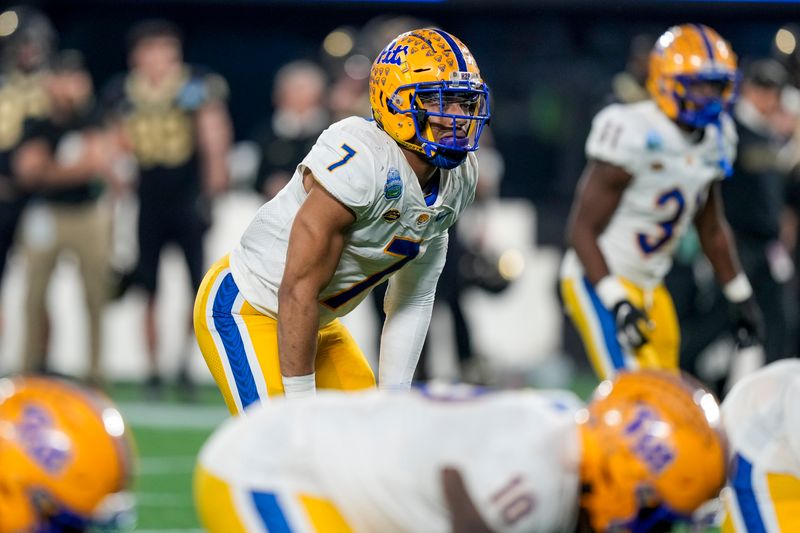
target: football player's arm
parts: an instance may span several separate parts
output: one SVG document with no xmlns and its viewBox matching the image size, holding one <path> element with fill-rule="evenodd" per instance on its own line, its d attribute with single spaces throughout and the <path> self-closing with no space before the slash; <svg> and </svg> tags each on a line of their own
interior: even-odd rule
<svg viewBox="0 0 800 533">
<path fill-rule="evenodd" d="M 319 324 L 319 295 L 330 281 L 337 267 L 344 247 L 347 228 L 355 221 L 355 215 L 316 181 L 310 171 L 306 171 L 303 182 L 309 193 L 298 211 L 291 229 L 283 278 L 278 293 L 278 346 L 281 373 L 286 378 L 296 378 L 313 379 L 314 365 Z M 284 380 L 284 388 L 291 380 Z M 291 390 L 287 390 L 287 396 L 291 396 Z"/>
<path fill-rule="evenodd" d="M 725 296 L 735 306 L 734 333 L 740 346 L 747 346 L 760 342 L 764 328 L 762 315 L 753 295 L 750 283 L 739 262 L 732 233 L 724 213 L 720 182 L 716 181 L 711 184 L 705 203 L 695 216 L 695 223 L 702 249 L 710 262 L 721 285 Z"/>
<path fill-rule="evenodd" d="M 598 243 L 599 237 L 608 224 L 616 209 L 624 192 L 632 178 L 630 174 L 620 167 L 598 160 L 590 160 L 579 182 L 576 198 L 573 205 L 568 224 L 567 233 L 569 243 L 577 254 L 591 283 L 595 285 L 609 274 L 609 269 Z"/>
<path fill-rule="evenodd" d="M 448 234 L 444 233 L 430 242 L 424 254 L 408 263 L 391 277 L 384 302 L 385 320 L 380 344 L 379 383 L 380 388 L 409 389 L 430 323 L 437 283 L 445 262 L 448 242 Z"/>
<path fill-rule="evenodd" d="M 227 159 L 230 149 L 233 135 L 230 116 L 224 102 L 215 99 L 199 108 L 197 114 L 197 135 L 204 189 L 207 196 L 214 196 L 222 192 L 229 186 L 229 174 L 227 166 Z"/>
<path fill-rule="evenodd" d="M 453 533 L 488 533 L 492 531 L 481 516 L 466 489 L 462 476 L 457 469 L 450 467 L 442 468 L 441 475 L 445 498 L 450 514 Z"/>
<path fill-rule="evenodd" d="M 579 182 L 577 195 L 568 224 L 568 240 L 581 261 L 585 273 L 603 304 L 613 315 L 621 341 L 631 348 L 637 349 L 648 341 L 649 324 L 643 311 L 632 304 L 622 283 L 610 273 L 608 266 L 599 246 L 599 237 L 606 227 L 618 206 L 624 192 L 632 180 L 632 176 L 623 168 L 600 160 L 592 159 L 588 164 Z"/>
<path fill-rule="evenodd" d="M 719 282 L 724 285 L 732 280 L 741 270 L 737 255 L 731 230 L 724 214 L 724 209 L 721 197 L 721 187 L 719 181 L 711 184 L 705 204 L 699 209 L 694 221 L 702 248 L 713 267 Z"/>
</svg>

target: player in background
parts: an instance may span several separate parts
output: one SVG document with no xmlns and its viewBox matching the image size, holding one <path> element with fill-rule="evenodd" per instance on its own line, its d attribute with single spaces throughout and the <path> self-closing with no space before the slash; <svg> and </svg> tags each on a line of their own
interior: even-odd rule
<svg viewBox="0 0 800 533">
<path fill-rule="evenodd" d="M 18 156 L 19 146 L 27 139 L 31 124 L 48 119 L 51 113 L 50 102 L 44 83 L 48 70 L 48 66 L 57 38 L 56 32 L 48 18 L 38 10 L 29 6 L 18 6 L 3 10 L 0 16 L 17 20 L 16 27 L 11 34 L 3 37 L 0 58 L 0 280 L 5 272 L 7 258 L 14 243 L 19 221 L 29 196 L 20 182 L 20 174 L 25 174 L 37 161 Z M 0 329 L 2 329 L 2 318 L 0 314 Z"/>
<path fill-rule="evenodd" d="M 221 76 L 183 62 L 180 28 L 165 20 L 148 20 L 139 23 L 130 30 L 128 37 L 130 71 L 110 82 L 103 95 L 109 114 L 124 132 L 137 164 L 139 177 L 136 190 L 139 202 L 138 234 L 139 256 L 135 270 L 122 280 L 120 292 L 129 284 L 137 285 L 147 292 L 145 331 L 149 368 L 148 389 L 152 396 L 159 396 L 162 382 L 158 361 L 158 334 L 156 323 L 157 276 L 161 250 L 170 242 L 179 245 L 185 258 L 193 293 L 197 291 L 202 280 L 204 267 L 203 237 L 211 222 L 210 201 L 228 186 L 227 156 L 232 138 L 232 129 L 225 101 L 228 91 L 226 82 Z M 187 345 L 178 374 L 179 385 L 191 385 L 188 373 L 189 350 Z M 176 318 L 175 327 L 182 322 Z"/>
<path fill-rule="evenodd" d="M 728 514 L 722 528 L 722 533 L 786 533 L 800 531 L 800 360 L 791 359 L 772 363 L 738 382 L 727 395 L 722 405 L 723 423 L 730 443 L 731 465 L 729 484 L 732 490 L 726 493 L 725 503 Z"/>
<path fill-rule="evenodd" d="M 133 447 L 126 425 L 119 412 L 108 398 L 96 391 L 57 379 L 32 377 L 0 378 L 0 533 L 74 533 L 132 528 L 135 521 L 133 497 L 129 492 L 133 457 Z"/>
<path fill-rule="evenodd" d="M 324 131 L 283 190 L 260 209 L 236 248 L 209 270 L 195 302 L 195 331 L 203 354 L 232 414 L 242 412 L 248 405 L 276 394 L 293 398 L 314 395 L 317 388 L 357 389 L 375 386 L 375 378 L 363 353 L 337 318 L 357 307 L 375 285 L 391 276 L 385 303 L 387 317 L 382 334 L 379 377 L 381 387 L 409 388 L 430 319 L 436 284 L 445 259 L 448 229 L 473 199 L 476 185 L 478 140 L 489 117 L 488 89 L 468 48 L 453 36 L 439 29 L 419 29 L 399 35 L 378 55 L 371 69 L 369 86 L 373 120 L 353 116 L 336 123 Z"/>
<path fill-rule="evenodd" d="M 720 196 L 720 181 L 730 174 L 736 147 L 736 132 L 728 112 L 737 90 L 737 59 L 729 44 L 712 29 L 702 25 L 686 24 L 671 28 L 658 38 L 650 57 L 648 87 L 652 100 L 631 104 L 617 104 L 606 107 L 595 118 L 586 144 L 587 162 L 572 209 L 568 231 L 570 246 L 561 267 L 561 291 L 565 308 L 578 329 L 595 370 L 600 377 L 609 377 L 622 368 L 635 367 L 678 369 L 679 331 L 674 306 L 662 280 L 672 265 L 672 251 L 690 223 L 694 222 L 704 251 L 728 300 L 736 307 L 736 336 L 741 345 L 756 343 L 762 329 L 760 314 L 747 278 L 740 267 Z"/>
<path fill-rule="evenodd" d="M 484 391 L 462 385 L 404 391 L 320 392 L 315 401 L 269 402 L 225 423 L 202 448 L 195 474 L 195 497 L 202 524 L 211 533 L 279 531 L 310 532 L 418 532 L 559 532 L 582 531 L 646 532 L 667 531 L 672 523 L 687 521 L 701 504 L 716 496 L 725 483 L 725 440 L 717 425 L 720 418 L 717 400 L 692 381 L 664 371 L 622 372 L 614 382 L 604 382 L 587 408 L 569 391 Z"/>
</svg>

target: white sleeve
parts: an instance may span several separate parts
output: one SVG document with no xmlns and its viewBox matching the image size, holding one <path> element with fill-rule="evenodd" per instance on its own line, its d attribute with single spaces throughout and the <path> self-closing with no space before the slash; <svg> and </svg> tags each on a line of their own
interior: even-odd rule
<svg viewBox="0 0 800 533">
<path fill-rule="evenodd" d="M 409 389 L 429 326 L 434 300 L 437 282 L 445 263 L 448 240 L 448 234 L 444 233 L 429 243 L 424 255 L 411 262 L 391 277 L 384 302 L 386 317 L 380 342 L 379 387 L 391 389 Z"/>
<path fill-rule="evenodd" d="M 318 182 L 333 196 L 360 218 L 373 203 L 376 193 L 375 167 L 373 151 L 349 128 L 343 127 L 341 123 L 336 123 L 322 133 L 311 150 L 300 165 L 310 170 Z"/>
<path fill-rule="evenodd" d="M 737 157 L 738 136 L 734 120 L 729 115 L 725 114 L 721 118 L 722 129 L 721 133 L 722 137 L 722 149 L 730 165 L 733 165 Z M 724 174 L 721 174 L 720 178 L 723 179 L 725 178 Z"/>
<path fill-rule="evenodd" d="M 625 112 L 621 105 L 611 105 L 597 114 L 593 121 L 590 133 L 587 139 L 585 150 L 587 158 L 603 161 L 622 168 L 632 175 L 637 173 L 637 169 L 641 159 L 642 150 L 645 146 L 646 135 L 640 133 L 637 121 L 633 119 L 630 112 Z"/>
</svg>

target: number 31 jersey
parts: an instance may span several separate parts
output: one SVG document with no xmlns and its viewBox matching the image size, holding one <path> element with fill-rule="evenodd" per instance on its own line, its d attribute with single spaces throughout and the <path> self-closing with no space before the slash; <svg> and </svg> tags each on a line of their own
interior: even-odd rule
<svg viewBox="0 0 800 533">
<path fill-rule="evenodd" d="M 439 188 L 426 198 L 415 175 L 398 144 L 372 121 L 356 117 L 351 117 L 334 124 L 322 133 L 311 151 L 299 165 L 289 184 L 273 199 L 261 207 L 231 255 L 231 272 L 242 294 L 256 309 L 275 318 L 278 311 L 278 288 L 283 276 L 291 228 L 297 211 L 307 196 L 303 184 L 303 174 L 308 169 L 319 184 L 354 214 L 356 219 L 347 232 L 343 252 L 333 277 L 320 294 L 320 325 L 350 312 L 374 286 L 411 261 L 430 263 L 432 268 L 441 268 L 447 244 L 447 230 L 474 198 L 478 172 L 477 159 L 471 152 L 463 164 L 452 170 L 440 170 Z"/>
<path fill-rule="evenodd" d="M 659 109 L 653 101 L 646 101 L 632 104 L 615 104 L 607 107 L 595 117 L 586 145 L 587 157 L 612 164 L 626 170 L 633 178 L 626 189 L 614 214 L 599 240 L 600 247 L 612 273 L 627 278 L 639 286 L 652 288 L 660 283 L 671 267 L 673 250 L 691 222 L 698 209 L 705 203 L 710 183 L 723 177 L 720 162 L 724 156 L 732 165 L 737 141 L 734 123 L 726 113 L 722 117 L 723 136 L 715 125 L 707 126 L 701 139 L 695 142 Z"/>
</svg>

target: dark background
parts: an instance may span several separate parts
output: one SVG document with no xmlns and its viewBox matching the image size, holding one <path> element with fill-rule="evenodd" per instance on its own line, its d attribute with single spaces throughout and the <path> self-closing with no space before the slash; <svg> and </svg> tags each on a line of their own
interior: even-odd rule
<svg viewBox="0 0 800 533">
<path fill-rule="evenodd" d="M 785 23 L 800 19 L 800 2 L 688 2 L 467 0 L 407 2 L 353 2 L 239 0 L 169 1 L 102 1 L 30 2 L 49 14 L 60 34 L 60 46 L 83 50 L 98 86 L 125 67 L 125 33 L 132 23 L 143 18 L 165 17 L 180 25 L 185 33 L 186 60 L 209 67 L 225 75 L 231 89 L 230 107 L 238 140 L 249 137 L 257 123 L 269 116 L 272 77 L 281 65 L 298 58 L 321 59 L 320 44 L 328 33 L 339 26 L 360 27 L 375 16 L 395 14 L 422 17 L 459 36 L 470 47 L 493 93 L 493 133 L 507 166 L 501 194 L 532 199 L 539 211 L 539 238 L 542 243 L 561 244 L 564 220 L 583 162 L 583 145 L 592 116 L 605 101 L 612 75 L 625 67 L 630 38 L 641 31 L 657 35 L 671 25 L 690 21 L 708 24 L 730 41 L 741 59 L 770 55 L 774 34 Z"/>
</svg>

